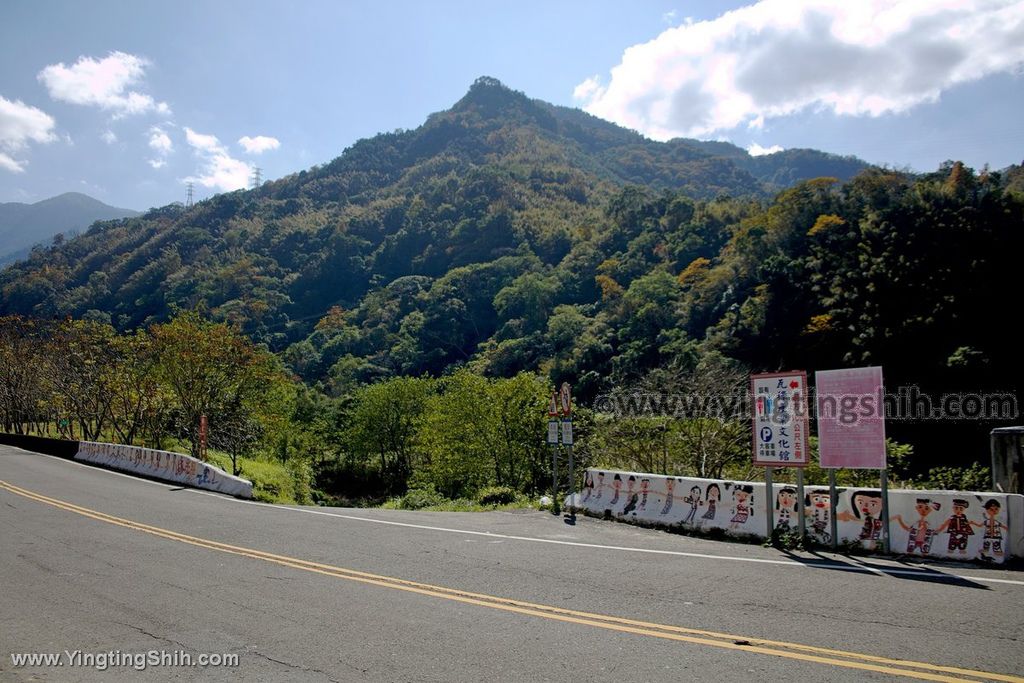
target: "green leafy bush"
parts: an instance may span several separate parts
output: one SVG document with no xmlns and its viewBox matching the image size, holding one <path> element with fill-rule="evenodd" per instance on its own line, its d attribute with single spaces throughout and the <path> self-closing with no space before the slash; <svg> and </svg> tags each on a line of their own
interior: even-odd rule
<svg viewBox="0 0 1024 683">
<path fill-rule="evenodd" d="M 969 467 L 936 467 L 929 470 L 927 477 L 921 481 L 921 486 L 930 489 L 971 491 L 988 491 L 991 487 L 991 481 L 989 468 L 973 462 Z"/>
<path fill-rule="evenodd" d="M 482 489 L 477 496 L 477 501 L 482 505 L 507 505 L 516 501 L 517 493 L 513 488 L 505 486 L 493 486 Z"/>
<path fill-rule="evenodd" d="M 405 510 L 418 510 L 429 507 L 440 505 L 447 500 L 432 487 L 426 488 L 411 489 L 403 496 L 399 499 L 398 508 Z"/>
</svg>

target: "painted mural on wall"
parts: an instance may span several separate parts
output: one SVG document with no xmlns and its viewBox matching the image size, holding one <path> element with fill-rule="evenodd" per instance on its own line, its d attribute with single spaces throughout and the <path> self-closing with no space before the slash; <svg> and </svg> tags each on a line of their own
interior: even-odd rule
<svg viewBox="0 0 1024 683">
<path fill-rule="evenodd" d="M 765 483 L 676 477 L 630 472 L 590 469 L 585 472 L 584 486 L 577 498 L 578 506 L 593 514 L 639 523 L 658 524 L 698 530 L 720 529 L 735 537 L 766 537 Z M 1000 563 L 1010 556 L 1007 494 L 942 491 L 889 490 L 891 552 L 938 558 L 966 559 Z M 869 551 L 881 550 L 883 536 L 882 497 L 879 489 L 838 489 L 838 506 L 833 512 L 827 487 L 807 486 L 801 500 L 792 484 L 774 484 L 771 501 L 774 525 L 779 531 L 798 532 L 800 517 L 804 517 L 806 533 L 823 545 L 831 544 L 832 517 L 834 513 L 839 544 L 855 545 Z"/>
<path fill-rule="evenodd" d="M 125 471 L 245 498 L 252 498 L 252 484 L 247 480 L 233 476 L 214 466 L 183 454 L 108 443 L 80 442 L 75 459 L 90 462 Z"/>
</svg>

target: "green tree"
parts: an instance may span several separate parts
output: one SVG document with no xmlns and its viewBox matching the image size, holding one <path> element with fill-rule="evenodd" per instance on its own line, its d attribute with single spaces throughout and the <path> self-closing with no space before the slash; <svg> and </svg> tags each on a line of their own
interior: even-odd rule
<svg viewBox="0 0 1024 683">
<path fill-rule="evenodd" d="M 403 493 L 416 464 L 419 433 L 428 403 L 435 392 L 435 381 L 428 378 L 397 377 L 362 387 L 354 393 L 354 405 L 349 418 L 349 426 L 345 439 L 351 452 L 366 461 L 377 460 L 381 473 L 391 494 Z"/>
<path fill-rule="evenodd" d="M 151 327 L 154 354 L 157 362 L 157 376 L 170 392 L 181 417 L 181 428 L 189 441 L 192 456 L 200 456 L 199 424 L 202 415 L 211 419 L 218 415 L 255 415 L 270 389 L 284 381 L 277 360 L 270 353 L 258 348 L 223 324 L 206 321 L 193 311 L 180 314 L 168 323 Z M 210 425 L 211 434 L 219 428 L 214 420 Z"/>
</svg>

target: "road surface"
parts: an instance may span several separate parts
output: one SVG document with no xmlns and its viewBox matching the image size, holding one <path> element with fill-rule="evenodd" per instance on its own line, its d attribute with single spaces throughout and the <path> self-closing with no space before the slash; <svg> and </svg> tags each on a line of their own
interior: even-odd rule
<svg viewBox="0 0 1024 683">
<path fill-rule="evenodd" d="M 966 565 L 925 568 L 883 560 L 786 553 L 760 547 L 710 541 L 584 518 L 574 526 L 544 512 L 438 513 L 269 506 L 135 478 L 0 445 L 0 680 L 123 680 L 140 676 L 130 665 L 140 653 L 238 655 L 237 667 L 150 666 L 140 677 L 162 680 L 377 681 L 636 681 L 985 680 L 1024 681 L 1024 573 Z M 12 654 L 60 653 L 59 666 L 17 666 Z M 130 664 L 97 671 L 95 656 L 115 651 Z M 93 654 L 93 666 L 72 666 L 66 651 Z"/>
</svg>

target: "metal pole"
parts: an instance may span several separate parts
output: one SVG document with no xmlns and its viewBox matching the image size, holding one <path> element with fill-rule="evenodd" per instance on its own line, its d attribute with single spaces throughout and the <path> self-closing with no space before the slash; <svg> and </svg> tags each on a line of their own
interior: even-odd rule
<svg viewBox="0 0 1024 683">
<path fill-rule="evenodd" d="M 552 514 L 557 514 L 561 507 L 558 502 L 558 490 L 557 445 L 552 447 Z"/>
<path fill-rule="evenodd" d="M 890 552 L 890 534 L 889 503 L 887 473 L 887 469 L 883 468 L 881 471 L 881 485 L 883 526 L 882 530 L 883 538 L 883 552 L 887 553 Z"/>
<path fill-rule="evenodd" d="M 805 519 L 806 509 L 804 506 L 805 497 L 804 484 L 804 473 L 803 468 L 797 468 L 797 502 L 796 506 L 800 511 L 798 515 L 798 527 L 800 539 L 803 540 L 806 535 L 806 528 Z"/>
<path fill-rule="evenodd" d="M 831 543 L 831 547 L 834 552 L 838 547 L 838 532 L 837 521 L 838 495 L 836 489 L 836 478 L 834 469 L 829 469 L 830 510 L 829 515 L 830 521 Z"/>
<path fill-rule="evenodd" d="M 765 468 L 765 479 L 766 487 L 765 506 L 767 522 L 767 534 L 766 538 L 771 541 L 774 529 L 773 508 L 774 491 L 773 484 L 773 468 L 769 466 Z"/>
<path fill-rule="evenodd" d="M 574 465 L 573 446 L 570 444 L 567 448 L 569 465 L 569 496 L 570 502 L 569 507 L 571 519 L 575 520 L 576 497 L 574 473 Z"/>
</svg>

